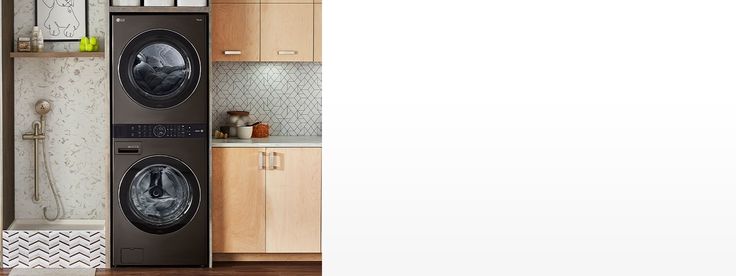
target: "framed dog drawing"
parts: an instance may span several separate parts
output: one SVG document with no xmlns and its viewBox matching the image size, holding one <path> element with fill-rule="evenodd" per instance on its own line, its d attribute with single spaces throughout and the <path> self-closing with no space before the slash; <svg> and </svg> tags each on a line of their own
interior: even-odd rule
<svg viewBox="0 0 736 276">
<path fill-rule="evenodd" d="M 36 0 L 36 24 L 42 30 L 45 41 L 77 41 L 87 34 L 87 0 Z"/>
</svg>

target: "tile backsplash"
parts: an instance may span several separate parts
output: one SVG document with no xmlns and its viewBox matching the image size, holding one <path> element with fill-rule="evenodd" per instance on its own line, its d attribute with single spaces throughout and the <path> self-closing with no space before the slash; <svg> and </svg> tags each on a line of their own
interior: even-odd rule
<svg viewBox="0 0 736 276">
<path fill-rule="evenodd" d="M 219 62 L 213 63 L 212 100 L 212 116 L 213 128 L 228 124 L 228 116 L 225 111 L 234 110 L 250 111 L 250 120 L 255 121 L 261 121 L 270 124 L 270 135 L 281 136 L 298 136 L 321 135 L 322 129 L 321 120 L 322 116 L 321 85 L 322 76 L 320 63 L 259 63 Z"/>
</svg>

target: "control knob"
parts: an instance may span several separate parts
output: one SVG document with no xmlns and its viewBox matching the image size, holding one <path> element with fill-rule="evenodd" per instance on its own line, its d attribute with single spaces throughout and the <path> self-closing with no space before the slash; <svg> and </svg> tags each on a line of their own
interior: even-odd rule
<svg viewBox="0 0 736 276">
<path fill-rule="evenodd" d="M 153 133 L 155 137 L 164 137 L 166 134 L 166 127 L 162 125 L 155 125 L 153 129 Z"/>
</svg>

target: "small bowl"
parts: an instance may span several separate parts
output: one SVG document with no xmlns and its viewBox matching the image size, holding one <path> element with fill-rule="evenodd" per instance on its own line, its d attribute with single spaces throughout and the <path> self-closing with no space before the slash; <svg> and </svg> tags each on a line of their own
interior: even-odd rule
<svg viewBox="0 0 736 276">
<path fill-rule="evenodd" d="M 253 129 L 252 126 L 245 126 L 243 127 L 238 127 L 237 130 L 237 137 L 241 139 L 250 139 L 252 134 Z"/>
</svg>

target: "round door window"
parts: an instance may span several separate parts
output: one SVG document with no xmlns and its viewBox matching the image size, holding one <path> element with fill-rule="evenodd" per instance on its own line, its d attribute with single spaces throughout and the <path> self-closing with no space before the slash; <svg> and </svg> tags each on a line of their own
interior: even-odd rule
<svg viewBox="0 0 736 276">
<path fill-rule="evenodd" d="M 132 166 L 125 175 L 120 186 L 119 199 L 123 211 L 128 220 L 140 229 L 150 233 L 159 234 L 169 233 L 178 230 L 189 222 L 196 212 L 199 201 L 199 187 L 196 178 L 189 168 L 182 162 L 171 157 L 156 156 L 143 159 Z"/>
<path fill-rule="evenodd" d="M 200 65 L 197 53 L 189 41 L 177 33 L 166 30 L 152 30 L 140 34 L 128 43 L 122 53 L 118 70 L 122 84 L 127 94 L 136 102 L 150 108 L 167 108 L 175 106 L 185 101 L 191 96 L 198 84 L 200 76 Z"/>
</svg>

